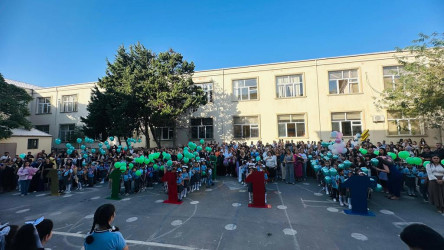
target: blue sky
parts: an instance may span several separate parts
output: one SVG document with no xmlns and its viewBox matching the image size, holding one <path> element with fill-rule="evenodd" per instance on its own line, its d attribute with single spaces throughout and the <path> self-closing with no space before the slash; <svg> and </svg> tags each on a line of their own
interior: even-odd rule
<svg viewBox="0 0 444 250">
<path fill-rule="evenodd" d="M 112 60 L 119 45 L 127 46 L 138 41 L 156 53 L 171 48 L 183 54 L 185 59 L 195 63 L 196 71 L 210 69 L 354 54 L 393 50 L 396 46 L 405 47 L 420 33 L 444 32 L 444 1 L 436 0 L 411 1 L 407 0 L 381 1 L 303 1 L 258 0 L 252 1 L 236 0 L 202 1 L 184 0 L 176 1 L 160 0 L 156 1 L 140 0 L 103 1 L 85 0 L 70 1 L 52 0 L 0 0 L 0 72 L 7 78 L 42 86 L 52 86 L 94 81 L 103 76 L 106 68 L 106 58 Z"/>
</svg>

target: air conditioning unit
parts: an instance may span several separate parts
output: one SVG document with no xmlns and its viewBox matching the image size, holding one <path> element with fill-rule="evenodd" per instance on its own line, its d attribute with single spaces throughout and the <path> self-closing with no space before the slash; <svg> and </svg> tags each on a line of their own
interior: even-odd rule
<svg viewBox="0 0 444 250">
<path fill-rule="evenodd" d="M 377 123 L 378 122 L 384 122 L 385 120 L 385 119 L 384 115 L 374 115 L 373 118 L 373 122 Z"/>
</svg>

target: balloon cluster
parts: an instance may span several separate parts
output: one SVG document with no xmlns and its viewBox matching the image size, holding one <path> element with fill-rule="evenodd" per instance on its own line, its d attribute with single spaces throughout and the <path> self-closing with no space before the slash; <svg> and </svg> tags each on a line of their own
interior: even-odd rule
<svg viewBox="0 0 444 250">
<path fill-rule="evenodd" d="M 345 154 L 347 151 L 345 143 L 342 140 L 343 135 L 341 132 L 337 131 L 333 131 L 331 134 L 331 137 L 335 138 L 335 143 L 328 146 L 328 148 L 332 153 L 336 155 L 339 154 Z"/>
</svg>

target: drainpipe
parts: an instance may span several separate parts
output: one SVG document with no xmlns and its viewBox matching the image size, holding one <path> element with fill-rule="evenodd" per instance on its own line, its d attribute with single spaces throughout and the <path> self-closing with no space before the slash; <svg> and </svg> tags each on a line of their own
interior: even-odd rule
<svg viewBox="0 0 444 250">
<path fill-rule="evenodd" d="M 318 61 L 316 58 L 315 62 L 316 76 L 317 92 L 318 110 L 319 130 L 319 132 L 320 138 L 318 139 L 322 139 L 322 126 L 320 114 L 320 96 L 318 76 Z"/>
</svg>

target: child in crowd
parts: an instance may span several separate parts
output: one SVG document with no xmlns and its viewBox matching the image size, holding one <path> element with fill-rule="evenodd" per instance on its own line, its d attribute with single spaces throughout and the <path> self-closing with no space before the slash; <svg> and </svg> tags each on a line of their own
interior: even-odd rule
<svg viewBox="0 0 444 250">
<path fill-rule="evenodd" d="M 418 173 L 418 177 L 419 181 L 420 191 L 424 200 L 424 202 L 428 202 L 428 190 L 427 192 L 428 187 L 427 182 L 428 180 L 426 171 L 425 167 L 422 167 Z"/>
<path fill-rule="evenodd" d="M 122 176 L 122 177 L 124 184 L 125 191 L 125 195 L 128 196 L 131 190 L 131 185 L 132 177 L 127 168 Z"/>
<path fill-rule="evenodd" d="M 405 183 L 407 187 L 408 195 L 411 196 L 415 196 L 416 198 L 416 181 L 417 169 L 413 165 L 409 164 L 403 170 L 404 177 Z"/>
</svg>

